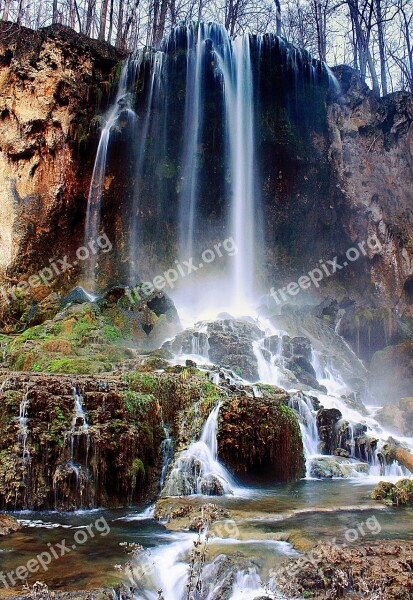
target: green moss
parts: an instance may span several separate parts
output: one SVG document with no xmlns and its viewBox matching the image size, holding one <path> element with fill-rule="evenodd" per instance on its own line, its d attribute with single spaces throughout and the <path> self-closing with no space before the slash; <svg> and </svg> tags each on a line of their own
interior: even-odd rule
<svg viewBox="0 0 413 600">
<path fill-rule="evenodd" d="M 152 395 L 145 394 L 130 390 L 122 393 L 122 398 L 127 412 L 130 417 L 139 420 L 145 421 L 145 418 L 148 411 L 153 405 L 154 399 Z"/>
<path fill-rule="evenodd" d="M 92 374 L 103 370 L 99 364 L 85 358 L 58 358 L 50 361 L 45 370 L 50 373 L 86 374 Z"/>
<path fill-rule="evenodd" d="M 138 388 L 142 391 L 148 393 L 154 392 L 158 387 L 158 380 L 153 374 L 137 372 L 129 376 L 131 378 L 131 382 L 135 383 Z"/>
<path fill-rule="evenodd" d="M 118 329 L 113 326 L 109 325 L 105 325 L 102 329 L 102 334 L 106 340 L 110 341 L 111 342 L 116 342 L 120 340 L 122 336 L 121 335 Z"/>
<path fill-rule="evenodd" d="M 137 458 L 133 461 L 132 466 L 132 471 L 136 476 L 140 475 L 143 480 L 145 478 L 146 474 L 145 466 L 141 459 Z"/>
<path fill-rule="evenodd" d="M 395 484 L 387 482 L 380 482 L 372 493 L 372 498 L 385 504 L 391 506 L 396 505 L 401 506 L 406 505 L 413 506 L 413 481 L 409 479 L 402 479 Z"/>
</svg>

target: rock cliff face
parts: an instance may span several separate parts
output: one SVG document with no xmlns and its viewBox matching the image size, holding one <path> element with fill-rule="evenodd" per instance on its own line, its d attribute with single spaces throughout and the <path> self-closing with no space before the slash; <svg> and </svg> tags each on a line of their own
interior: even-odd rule
<svg viewBox="0 0 413 600">
<path fill-rule="evenodd" d="M 24 508 L 68 510 L 78 508 L 127 505 L 156 490 L 153 486 L 159 471 L 160 445 L 163 435 L 158 401 L 149 393 L 138 392 L 124 379 L 112 376 L 102 376 L 98 380 L 86 377 L 30 375 L 14 374 L 2 377 L 1 395 L 0 506 L 9 510 Z"/>
<path fill-rule="evenodd" d="M 337 193 L 342 193 L 344 198 L 344 214 L 343 227 L 352 240 L 365 240 L 367 235 L 376 235 L 382 245 L 382 249 L 370 263 L 371 282 L 376 292 L 374 296 L 383 303 L 403 310 L 404 306 L 412 303 L 410 288 L 413 271 L 413 237 L 412 233 L 413 205 L 413 98 L 411 94 L 400 92 L 378 99 L 360 81 L 353 69 L 342 67 L 335 70 L 342 86 L 343 96 L 340 102 L 332 103 L 328 108 L 331 142 L 328 153 L 337 178 Z"/>
<path fill-rule="evenodd" d="M 0 270 L 16 283 L 20 275 L 29 271 L 34 272 L 47 265 L 54 254 L 61 257 L 72 248 L 81 245 L 83 233 L 82 221 L 84 217 L 94 153 L 93 145 L 88 148 L 88 139 L 94 125 L 94 117 L 105 109 L 116 85 L 121 57 L 113 48 L 81 36 L 62 26 L 55 26 L 35 32 L 2 22 L 0 26 L 0 188 Z M 64 286 L 67 282 L 61 280 L 60 285 Z"/>
<path fill-rule="evenodd" d="M 300 158 L 295 156 L 293 141 L 276 139 L 286 147 L 281 153 L 292 159 L 278 164 L 279 147 L 267 146 L 264 170 L 268 173 L 263 190 L 268 244 L 265 269 L 271 282 L 282 284 L 291 281 L 291 276 L 314 267 L 319 258 L 342 257 L 351 244 L 376 234 L 383 248 L 376 256 L 369 249 L 368 256 L 323 282 L 321 294 L 330 292 L 337 298 L 349 293 L 368 304 L 378 306 L 387 305 L 400 311 L 413 302 L 413 236 L 412 232 L 413 180 L 413 103 L 411 95 L 399 92 L 377 101 L 351 69 L 343 67 L 335 70 L 343 91 L 340 98 L 330 98 L 327 108 L 327 128 L 323 135 L 315 130 L 309 142 L 312 150 Z M 113 48 L 87 39 L 59 26 L 34 32 L 2 23 L 0 31 L 0 138 L 0 176 L 3 183 L 0 193 L 0 267 L 3 277 L 17 281 L 21 275 L 33 273 L 48 264 L 49 258 L 73 253 L 83 242 L 86 203 L 98 138 L 97 124 L 108 105 L 113 101 L 122 58 Z M 73 287 L 78 275 L 77 266 L 55 280 L 54 285 L 61 290 Z M 125 252 L 119 245 L 111 259 L 121 266 Z M 118 205 L 121 189 L 115 181 L 115 198 L 108 197 L 109 203 Z M 116 218 L 116 210 L 112 207 L 109 214 Z M 268 130 L 268 141 L 274 133 Z"/>
</svg>

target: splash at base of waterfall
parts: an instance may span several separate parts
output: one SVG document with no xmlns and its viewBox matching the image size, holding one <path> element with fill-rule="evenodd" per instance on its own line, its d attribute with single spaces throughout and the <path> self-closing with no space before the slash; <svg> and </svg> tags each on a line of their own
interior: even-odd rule
<svg viewBox="0 0 413 600">
<path fill-rule="evenodd" d="M 178 456 L 162 491 L 162 497 L 199 494 L 204 495 L 221 495 L 233 493 L 233 485 L 230 474 L 218 460 L 217 455 L 217 436 L 218 418 L 221 402 L 212 410 L 204 426 L 199 441 L 194 442 Z"/>
</svg>

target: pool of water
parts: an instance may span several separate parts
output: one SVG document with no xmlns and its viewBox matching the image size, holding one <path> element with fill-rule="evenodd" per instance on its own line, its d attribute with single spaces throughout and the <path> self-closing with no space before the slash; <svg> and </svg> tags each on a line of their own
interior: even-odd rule
<svg viewBox="0 0 413 600">
<path fill-rule="evenodd" d="M 200 505 L 206 501 L 211 501 L 229 511 L 231 518 L 222 525 L 213 526 L 211 539 L 208 545 L 208 560 L 212 561 L 223 554 L 253 561 L 263 578 L 290 556 L 307 551 L 319 542 L 360 543 L 383 539 L 413 540 L 413 509 L 385 507 L 372 501 L 370 497 L 375 482 L 355 480 L 304 480 L 296 483 L 257 490 L 251 488 L 237 490 L 233 496 L 215 498 L 197 497 L 174 499 L 175 503 Z M 170 573 L 179 568 L 178 579 L 183 577 L 195 534 L 187 532 L 175 533 L 151 518 L 151 512 L 142 507 L 126 510 L 99 510 L 60 514 L 53 512 L 38 513 L 22 512 L 14 514 L 23 524 L 22 530 L 0 540 L 0 570 L 4 573 L 11 572 L 53 548 L 59 557 L 29 576 L 28 582 L 42 581 L 55 590 L 74 590 L 104 587 L 126 579 L 125 572 L 116 570 L 115 565 L 124 566 L 128 559 L 126 544 L 139 544 L 151 553 L 145 559 L 153 563 L 158 573 L 157 581 L 168 587 L 163 568 Z M 0 587 L 2 598 L 21 592 L 22 582 L 11 589 Z M 179 600 L 179 592 L 170 591 L 164 600 Z M 60 557 L 62 539 L 67 550 Z"/>
</svg>

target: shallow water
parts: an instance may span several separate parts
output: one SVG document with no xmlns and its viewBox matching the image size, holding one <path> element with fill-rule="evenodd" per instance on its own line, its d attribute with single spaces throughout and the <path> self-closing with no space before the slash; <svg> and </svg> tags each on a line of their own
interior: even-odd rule
<svg viewBox="0 0 413 600">
<path fill-rule="evenodd" d="M 268 577 L 269 571 L 277 567 L 288 557 L 308 550 L 319 542 L 328 542 L 336 538 L 338 543 L 348 543 L 345 533 L 352 529 L 351 542 L 357 534 L 356 544 L 381 539 L 402 539 L 413 542 L 413 509 L 385 507 L 372 501 L 370 495 L 375 483 L 346 480 L 304 480 L 296 483 L 257 490 L 242 490 L 242 494 L 217 498 L 197 496 L 189 498 L 176 499 L 177 503 L 200 505 L 208 499 L 230 511 L 230 520 L 212 528 L 213 537 L 209 543 L 208 554 L 209 562 L 222 553 L 253 561 L 263 578 Z M 23 530 L 0 540 L 0 570 L 7 574 L 49 549 L 48 544 L 58 544 L 65 538 L 70 548 L 76 531 L 104 517 L 111 531 L 103 537 L 97 531 L 94 538 L 90 538 L 61 558 L 52 561 L 48 570 L 30 575 L 29 584 L 41 579 L 53 589 L 75 590 L 95 588 L 113 584 L 126 578 L 115 570 L 115 564 L 125 564 L 128 558 L 124 548 L 118 544 L 126 542 L 140 544 L 146 549 L 151 549 L 160 571 L 169 553 L 164 552 L 165 547 L 175 543 L 182 553 L 181 563 L 168 566 L 171 570 L 178 569 L 182 580 L 186 570 L 185 560 L 193 541 L 194 534 L 175 534 L 153 520 L 149 509 L 143 516 L 144 507 L 128 510 L 79 511 L 74 513 L 15 513 L 16 517 L 23 522 Z M 171 591 L 164 600 L 179 600 L 179 596 Z M 10 590 L 2 589 L 2 597 L 11 595 Z M 21 592 L 20 584 L 11 593 Z"/>
</svg>

